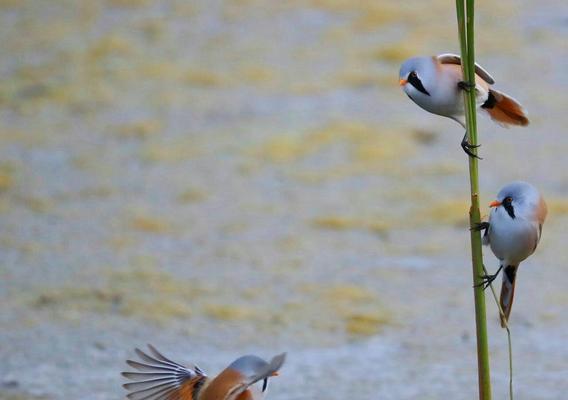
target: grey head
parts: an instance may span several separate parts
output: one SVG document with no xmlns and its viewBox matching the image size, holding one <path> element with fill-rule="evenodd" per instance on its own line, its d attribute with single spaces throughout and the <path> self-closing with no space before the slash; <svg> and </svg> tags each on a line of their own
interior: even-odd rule
<svg viewBox="0 0 568 400">
<path fill-rule="evenodd" d="M 268 362 L 257 356 L 253 355 L 246 355 L 237 359 L 230 364 L 228 367 L 237 371 L 243 375 L 248 377 L 256 374 L 268 366 Z"/>
<path fill-rule="evenodd" d="M 513 219 L 520 215 L 526 215 L 533 214 L 539 204 L 540 198 L 540 194 L 534 186 L 524 181 L 517 181 L 508 184 L 500 190 L 497 196 L 497 201 Z"/>
<path fill-rule="evenodd" d="M 401 66 L 399 72 L 400 84 L 404 87 L 404 91 L 409 95 L 412 94 L 408 92 L 415 90 L 425 95 L 430 96 L 430 93 L 427 88 L 428 84 L 425 82 L 430 82 L 436 73 L 436 64 L 431 56 L 425 56 L 421 57 L 414 57 L 406 60 Z"/>
<path fill-rule="evenodd" d="M 228 368 L 235 370 L 241 374 L 245 379 L 248 386 L 262 380 L 262 391 L 264 392 L 267 388 L 268 378 L 277 375 L 277 371 L 281 368 L 285 360 L 286 354 L 283 353 L 272 358 L 271 362 L 267 362 L 261 358 L 254 355 L 246 355 L 239 358 L 230 364 Z"/>
</svg>

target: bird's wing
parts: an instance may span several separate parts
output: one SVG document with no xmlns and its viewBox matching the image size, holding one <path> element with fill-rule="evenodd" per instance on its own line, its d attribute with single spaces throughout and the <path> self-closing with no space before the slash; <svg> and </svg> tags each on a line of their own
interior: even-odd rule
<svg viewBox="0 0 568 400">
<path fill-rule="evenodd" d="M 127 398 L 133 400 L 195 400 L 201 388 L 207 379 L 206 375 L 196 365 L 189 368 L 170 360 L 157 351 L 152 345 L 148 345 L 151 355 L 145 353 L 139 349 L 135 349 L 138 356 L 143 362 L 128 360 L 126 364 L 142 372 L 122 372 L 122 376 L 134 381 L 134 382 L 124 384 L 123 387 L 129 391 Z"/>
<path fill-rule="evenodd" d="M 547 206 L 542 196 L 541 196 L 539 200 L 539 203 L 537 209 L 537 214 L 536 216 L 538 221 L 541 226 L 544 224 L 547 214 Z"/>
<path fill-rule="evenodd" d="M 541 195 L 538 205 L 536 208 L 536 212 L 534 218 L 537 220 L 532 223 L 537 229 L 537 234 L 535 246 L 536 251 L 536 247 L 540 241 L 542 234 L 543 225 L 546 218 L 547 212 L 547 206 L 544 200 Z"/>
<path fill-rule="evenodd" d="M 490 245 L 490 237 L 489 235 L 490 225 L 485 231 L 482 238 L 482 244 L 486 246 L 489 245 Z"/>
<path fill-rule="evenodd" d="M 250 386 L 263 379 L 268 378 L 272 376 L 281 368 L 284 363 L 286 357 L 286 353 L 282 353 L 272 358 L 272 359 L 268 365 L 254 374 L 248 377 L 246 377 L 244 381 L 232 388 L 226 397 L 226 399 L 235 399 L 241 394 L 247 390 Z"/>
<path fill-rule="evenodd" d="M 534 228 L 531 235 L 533 239 L 534 243 L 532 251 L 536 251 L 536 249 L 540 241 L 542 234 L 542 229 L 543 225 L 539 223 L 533 223 L 532 225 Z"/>
<path fill-rule="evenodd" d="M 461 65 L 461 60 L 460 56 L 451 53 L 447 53 L 436 56 L 436 59 L 442 64 L 450 64 Z M 476 74 L 480 77 L 486 82 L 491 85 L 495 83 L 494 78 L 483 68 L 479 64 L 475 63 L 475 70 Z"/>
<path fill-rule="evenodd" d="M 480 222 L 470 230 L 481 231 L 485 232 L 484 233 L 482 239 L 482 244 L 485 245 L 489 245 L 490 243 L 490 239 L 489 232 L 491 228 L 491 224 L 488 222 Z"/>
</svg>

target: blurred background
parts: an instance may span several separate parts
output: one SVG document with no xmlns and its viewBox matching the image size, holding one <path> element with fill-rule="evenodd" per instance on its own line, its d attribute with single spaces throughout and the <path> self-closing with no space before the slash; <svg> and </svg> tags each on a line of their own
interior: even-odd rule
<svg viewBox="0 0 568 400">
<path fill-rule="evenodd" d="M 118 399 L 124 396 L 120 374 L 135 348 L 151 342 L 173 360 L 195 362 L 212 375 L 248 351 L 266 357 L 288 350 L 289 358 L 279 378 L 273 379 L 268 397 L 275 400 L 310 399 L 471 399 L 476 397 L 476 365 L 469 239 L 466 221 L 469 189 L 466 158 L 459 146 L 463 131 L 457 123 L 425 113 L 410 101 L 398 87 L 398 67 L 406 57 L 459 51 L 454 1 L 321 0 L 80 0 L 0 0 L 0 399 Z M 477 60 L 496 77 L 497 88 L 514 96 L 529 110 L 530 127 L 505 130 L 480 115 L 482 213 L 504 183 L 521 178 L 536 185 L 548 201 L 550 212 L 538 252 L 521 266 L 512 318 L 517 400 L 560 399 L 568 392 L 567 248 L 568 232 L 567 104 L 568 4 L 564 0 L 479 2 L 477 18 Z M 499 327 L 496 305 L 487 297 L 495 399 L 506 397 L 508 378 L 506 336 Z M 484 262 L 491 272 L 499 263 L 487 249 Z"/>
</svg>

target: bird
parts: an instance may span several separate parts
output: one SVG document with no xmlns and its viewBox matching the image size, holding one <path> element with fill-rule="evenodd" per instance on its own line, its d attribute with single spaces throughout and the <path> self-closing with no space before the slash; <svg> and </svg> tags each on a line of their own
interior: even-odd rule
<svg viewBox="0 0 568 400">
<path fill-rule="evenodd" d="M 520 263 L 533 254 L 539 243 L 547 213 L 547 206 L 542 196 L 534 186 L 526 182 L 518 181 L 505 185 L 499 192 L 496 200 L 490 203 L 491 210 L 488 222 L 483 222 L 477 225 L 475 229 L 484 230 L 483 245 L 489 245 L 493 253 L 500 261 L 500 266 L 495 274 L 486 274 L 482 276 L 482 285 L 486 288 L 495 280 L 499 273 L 504 270 L 500 295 L 500 305 L 504 315 L 500 315 L 502 327 L 506 327 L 512 308 L 517 273 Z"/>
<path fill-rule="evenodd" d="M 461 59 L 458 55 L 448 53 L 435 56 L 423 56 L 410 58 L 402 63 L 399 73 L 399 83 L 406 95 L 420 107 L 431 113 L 447 117 L 459 123 L 462 127 L 466 128 L 464 103 L 462 90 L 470 90 L 469 85 L 462 80 Z M 529 120 L 521 104 L 509 95 L 496 90 L 491 87 L 495 82 L 494 78 L 483 68 L 475 63 L 475 89 L 477 106 L 488 113 L 492 120 L 506 127 L 512 125 L 525 126 L 529 125 Z M 472 150 L 480 145 L 472 145 L 466 140 L 467 132 L 461 143 L 461 147 L 469 156 L 479 158 Z"/>
<path fill-rule="evenodd" d="M 124 388 L 130 392 L 126 397 L 131 400 L 258 400 L 263 399 L 267 389 L 269 378 L 278 375 L 279 370 L 285 362 L 286 352 L 273 357 L 269 363 L 256 355 L 246 355 L 238 358 L 214 378 L 209 378 L 197 365 L 184 366 L 165 357 L 153 346 L 148 344 L 149 354 L 136 347 L 135 351 L 141 361 L 126 360 L 127 365 L 141 372 L 122 372 L 122 376 L 134 382 L 122 384 Z"/>
</svg>

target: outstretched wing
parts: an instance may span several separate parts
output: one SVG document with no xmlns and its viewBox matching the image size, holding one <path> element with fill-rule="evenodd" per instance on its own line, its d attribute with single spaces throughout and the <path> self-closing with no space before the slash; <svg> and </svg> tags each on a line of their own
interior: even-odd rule
<svg viewBox="0 0 568 400">
<path fill-rule="evenodd" d="M 247 377 L 244 381 L 233 388 L 226 397 L 226 399 L 235 399 L 241 394 L 246 391 L 249 387 L 262 380 L 270 377 L 276 375 L 277 371 L 281 368 L 285 361 L 286 357 L 286 353 L 282 353 L 272 358 L 272 360 L 265 367 L 258 371 L 253 375 Z M 263 386 L 264 391 L 265 389 L 264 384 Z"/>
<path fill-rule="evenodd" d="M 130 360 L 126 361 L 128 365 L 142 372 L 122 372 L 122 376 L 135 382 L 125 384 L 122 386 L 130 392 L 127 397 L 132 400 L 195 400 L 199 391 L 207 379 L 206 375 L 196 366 L 192 366 L 189 368 L 170 360 L 157 351 L 152 345 L 147 344 L 151 354 L 147 354 L 136 347 L 135 351 L 142 362 Z"/>
<path fill-rule="evenodd" d="M 450 64 L 461 65 L 461 60 L 460 56 L 450 53 L 445 54 L 437 55 L 436 59 L 442 64 Z M 475 70 L 476 74 L 489 84 L 492 85 L 495 83 L 494 79 L 486 70 L 482 68 L 479 64 L 475 63 Z"/>
</svg>

